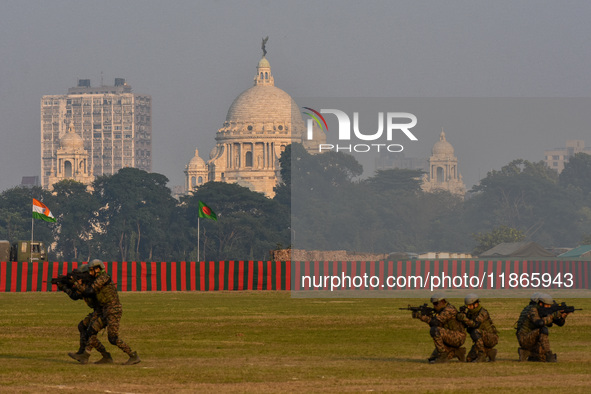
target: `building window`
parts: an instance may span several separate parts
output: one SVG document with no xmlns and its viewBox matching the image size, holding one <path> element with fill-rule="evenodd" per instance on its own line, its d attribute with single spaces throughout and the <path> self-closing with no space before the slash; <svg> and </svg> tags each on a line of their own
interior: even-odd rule
<svg viewBox="0 0 591 394">
<path fill-rule="evenodd" d="M 245 159 L 245 166 L 248 167 L 252 167 L 253 165 L 253 156 L 252 152 L 248 151 L 250 152 L 246 152 Z"/>
<path fill-rule="evenodd" d="M 64 174 L 65 178 L 72 178 L 73 171 L 72 170 L 72 163 L 69 161 L 65 161 L 64 164 Z"/>
</svg>

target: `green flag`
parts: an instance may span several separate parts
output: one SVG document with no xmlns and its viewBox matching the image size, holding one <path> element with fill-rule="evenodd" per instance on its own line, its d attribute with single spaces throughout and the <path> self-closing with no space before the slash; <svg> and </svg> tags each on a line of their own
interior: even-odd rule
<svg viewBox="0 0 591 394">
<path fill-rule="evenodd" d="M 217 221 L 217 216 L 213 210 L 206 205 L 206 204 L 199 200 L 199 217 L 202 218 L 208 218 Z"/>
</svg>

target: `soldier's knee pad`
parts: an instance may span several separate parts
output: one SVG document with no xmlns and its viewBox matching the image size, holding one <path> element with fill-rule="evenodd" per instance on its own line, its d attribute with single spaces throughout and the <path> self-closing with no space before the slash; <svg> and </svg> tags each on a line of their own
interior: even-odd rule
<svg viewBox="0 0 591 394">
<path fill-rule="evenodd" d="M 439 336 L 440 332 L 440 328 L 436 326 L 432 326 L 434 327 L 431 327 L 430 332 L 431 337 L 435 337 Z"/>
<path fill-rule="evenodd" d="M 114 336 L 110 335 L 108 337 L 109 343 L 111 343 L 113 345 L 117 345 L 118 336 Z"/>
<path fill-rule="evenodd" d="M 480 332 L 476 329 L 472 329 L 468 330 L 468 332 L 470 335 L 471 339 L 475 342 L 476 342 L 483 337 L 482 336 Z"/>
<path fill-rule="evenodd" d="M 545 326 L 539 329 L 539 333 L 545 335 L 549 335 L 549 331 L 547 326 Z"/>
</svg>

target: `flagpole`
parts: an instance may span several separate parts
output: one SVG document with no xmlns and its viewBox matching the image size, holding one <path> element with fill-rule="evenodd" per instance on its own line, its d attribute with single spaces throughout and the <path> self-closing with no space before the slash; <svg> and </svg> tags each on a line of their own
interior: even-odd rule
<svg viewBox="0 0 591 394">
<path fill-rule="evenodd" d="M 32 250 L 34 235 L 34 219 L 32 216 L 32 224 L 31 237 L 31 241 L 29 249 L 30 249 L 29 254 L 29 262 L 32 262 Z"/>
</svg>

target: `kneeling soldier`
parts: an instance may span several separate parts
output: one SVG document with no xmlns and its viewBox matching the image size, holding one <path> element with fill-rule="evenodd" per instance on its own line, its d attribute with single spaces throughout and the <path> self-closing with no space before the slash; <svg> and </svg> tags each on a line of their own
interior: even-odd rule
<svg viewBox="0 0 591 394">
<path fill-rule="evenodd" d="M 473 341 L 473 345 L 465 360 L 469 362 L 481 362 L 486 361 L 487 357 L 490 361 L 495 361 L 497 350 L 492 348 L 498 344 L 498 333 L 493 323 L 487 310 L 481 306 L 478 296 L 472 293 L 465 297 L 465 306 L 460 308 L 460 313 L 457 314 L 457 320 L 461 322 L 467 327 L 467 331 Z"/>
<path fill-rule="evenodd" d="M 559 311 L 546 315 L 543 310 L 551 307 L 554 301 L 550 295 L 536 293 L 531 299 L 529 305 L 524 308 L 516 324 L 516 334 L 520 347 L 518 350 L 520 361 L 531 361 L 556 362 L 556 355 L 550 349 L 548 328 L 555 324 L 562 327 L 565 323 L 566 313 Z"/>
<path fill-rule="evenodd" d="M 430 334 L 433 339 L 436 348 L 428 359 L 429 363 L 442 363 L 447 361 L 456 357 L 461 361 L 465 361 L 465 356 L 466 350 L 463 346 L 466 336 L 464 326 L 456 319 L 457 311 L 455 307 L 447 302 L 443 294 L 435 293 L 430 300 L 433 305 L 433 313 L 425 314 L 420 311 L 413 311 L 411 316 L 431 325 Z"/>
</svg>

